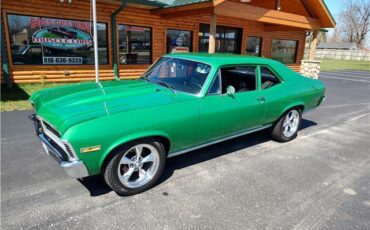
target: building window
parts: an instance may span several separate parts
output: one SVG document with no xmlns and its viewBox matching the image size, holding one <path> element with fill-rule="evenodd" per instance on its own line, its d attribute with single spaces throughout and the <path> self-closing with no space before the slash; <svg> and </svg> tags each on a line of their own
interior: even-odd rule
<svg viewBox="0 0 370 230">
<path fill-rule="evenodd" d="M 151 64 L 152 51 L 151 49 L 152 43 L 151 28 L 147 27 L 136 26 L 126 25 L 119 25 L 119 52 L 120 64 Z"/>
<path fill-rule="evenodd" d="M 92 35 L 92 23 L 88 21 L 69 20 L 65 19 L 8 14 L 7 16 L 10 39 L 12 62 L 15 65 L 71 65 L 94 64 L 94 55 Z M 98 23 L 98 28 L 99 64 L 108 64 L 107 26 L 105 23 Z"/>
<path fill-rule="evenodd" d="M 247 39 L 246 50 L 246 54 L 252 56 L 261 56 L 262 44 L 262 38 L 260 37 L 249 37 L 248 35 Z"/>
<path fill-rule="evenodd" d="M 240 54 L 241 46 L 242 29 L 227 27 L 221 26 L 217 26 L 216 29 L 216 52 L 223 53 L 236 53 Z M 208 24 L 200 24 L 199 31 L 199 51 L 202 52 L 208 52 L 209 41 L 209 37 L 210 25 Z"/>
<path fill-rule="evenodd" d="M 183 30 L 167 29 L 166 42 L 167 42 L 166 47 L 166 52 L 168 53 L 183 52 L 191 52 L 192 50 L 192 31 Z"/>
<path fill-rule="evenodd" d="M 296 63 L 298 45 L 298 41 L 292 40 L 285 40 L 273 39 L 272 42 L 272 58 L 285 64 L 289 64 Z"/>
</svg>

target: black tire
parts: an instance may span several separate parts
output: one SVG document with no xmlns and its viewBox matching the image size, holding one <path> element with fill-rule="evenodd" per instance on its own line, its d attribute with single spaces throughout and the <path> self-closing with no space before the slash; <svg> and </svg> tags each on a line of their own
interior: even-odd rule
<svg viewBox="0 0 370 230">
<path fill-rule="evenodd" d="M 166 156 L 166 152 L 163 144 L 153 139 L 146 139 L 148 140 L 137 141 L 124 145 L 120 148 L 113 152 L 113 156 L 107 164 L 103 172 L 104 179 L 108 186 L 115 192 L 119 195 L 123 196 L 127 196 L 137 194 L 147 190 L 153 186 L 157 182 L 161 175 L 163 171 L 165 164 Z M 124 155 L 126 153 L 135 146 L 141 144 L 150 145 L 158 151 L 158 166 L 152 178 L 147 182 L 141 186 L 133 188 L 127 186 L 123 184 L 119 178 L 118 171 L 121 166 L 120 163 L 121 159 Z"/>
<path fill-rule="evenodd" d="M 282 142 L 287 142 L 292 140 L 296 138 L 298 134 L 299 126 L 300 128 L 301 120 L 302 116 L 301 111 L 299 108 L 293 108 L 291 109 L 282 115 L 275 125 L 272 130 L 272 138 L 277 141 Z M 292 111 L 294 112 L 295 110 L 298 114 L 298 122 L 296 130 L 290 135 L 286 135 L 284 132 L 284 127 L 283 127 L 285 119 L 287 118 Z"/>
</svg>

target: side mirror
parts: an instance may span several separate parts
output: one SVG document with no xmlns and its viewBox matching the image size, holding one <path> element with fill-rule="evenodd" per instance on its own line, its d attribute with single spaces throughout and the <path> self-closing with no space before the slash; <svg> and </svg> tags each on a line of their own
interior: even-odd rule
<svg viewBox="0 0 370 230">
<path fill-rule="evenodd" d="M 226 94 L 230 96 L 233 96 L 235 93 L 235 88 L 233 86 L 229 85 L 230 86 L 227 86 L 226 90 Z"/>
</svg>

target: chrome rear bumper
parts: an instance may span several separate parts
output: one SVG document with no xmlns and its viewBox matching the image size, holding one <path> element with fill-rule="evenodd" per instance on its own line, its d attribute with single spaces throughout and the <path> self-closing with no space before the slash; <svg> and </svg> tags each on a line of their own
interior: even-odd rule
<svg viewBox="0 0 370 230">
<path fill-rule="evenodd" d="M 34 125 L 36 130 L 36 134 L 40 139 L 45 150 L 48 155 L 58 162 L 59 166 L 63 168 L 67 175 L 74 178 L 81 178 L 89 176 L 88 171 L 85 165 L 82 161 L 76 160 L 72 161 L 68 160 L 68 154 L 61 148 L 49 137 L 44 133 L 40 120 L 34 114 L 29 116 Z"/>
</svg>

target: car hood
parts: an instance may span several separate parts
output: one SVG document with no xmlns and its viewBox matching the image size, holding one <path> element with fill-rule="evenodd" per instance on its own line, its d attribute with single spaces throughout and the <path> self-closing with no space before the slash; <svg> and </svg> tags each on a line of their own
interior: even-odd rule
<svg viewBox="0 0 370 230">
<path fill-rule="evenodd" d="M 108 116 L 114 114 L 142 108 L 146 108 L 154 106 L 159 106 L 171 103 L 175 100 L 175 94 L 169 90 L 143 80 L 127 80 L 123 81 L 114 81 L 98 83 L 84 83 L 48 89 L 43 90 L 35 93 L 31 96 L 30 100 L 34 105 L 37 115 L 41 117 L 53 126 L 62 134 L 70 127 L 77 124 L 104 116 Z"/>
</svg>

